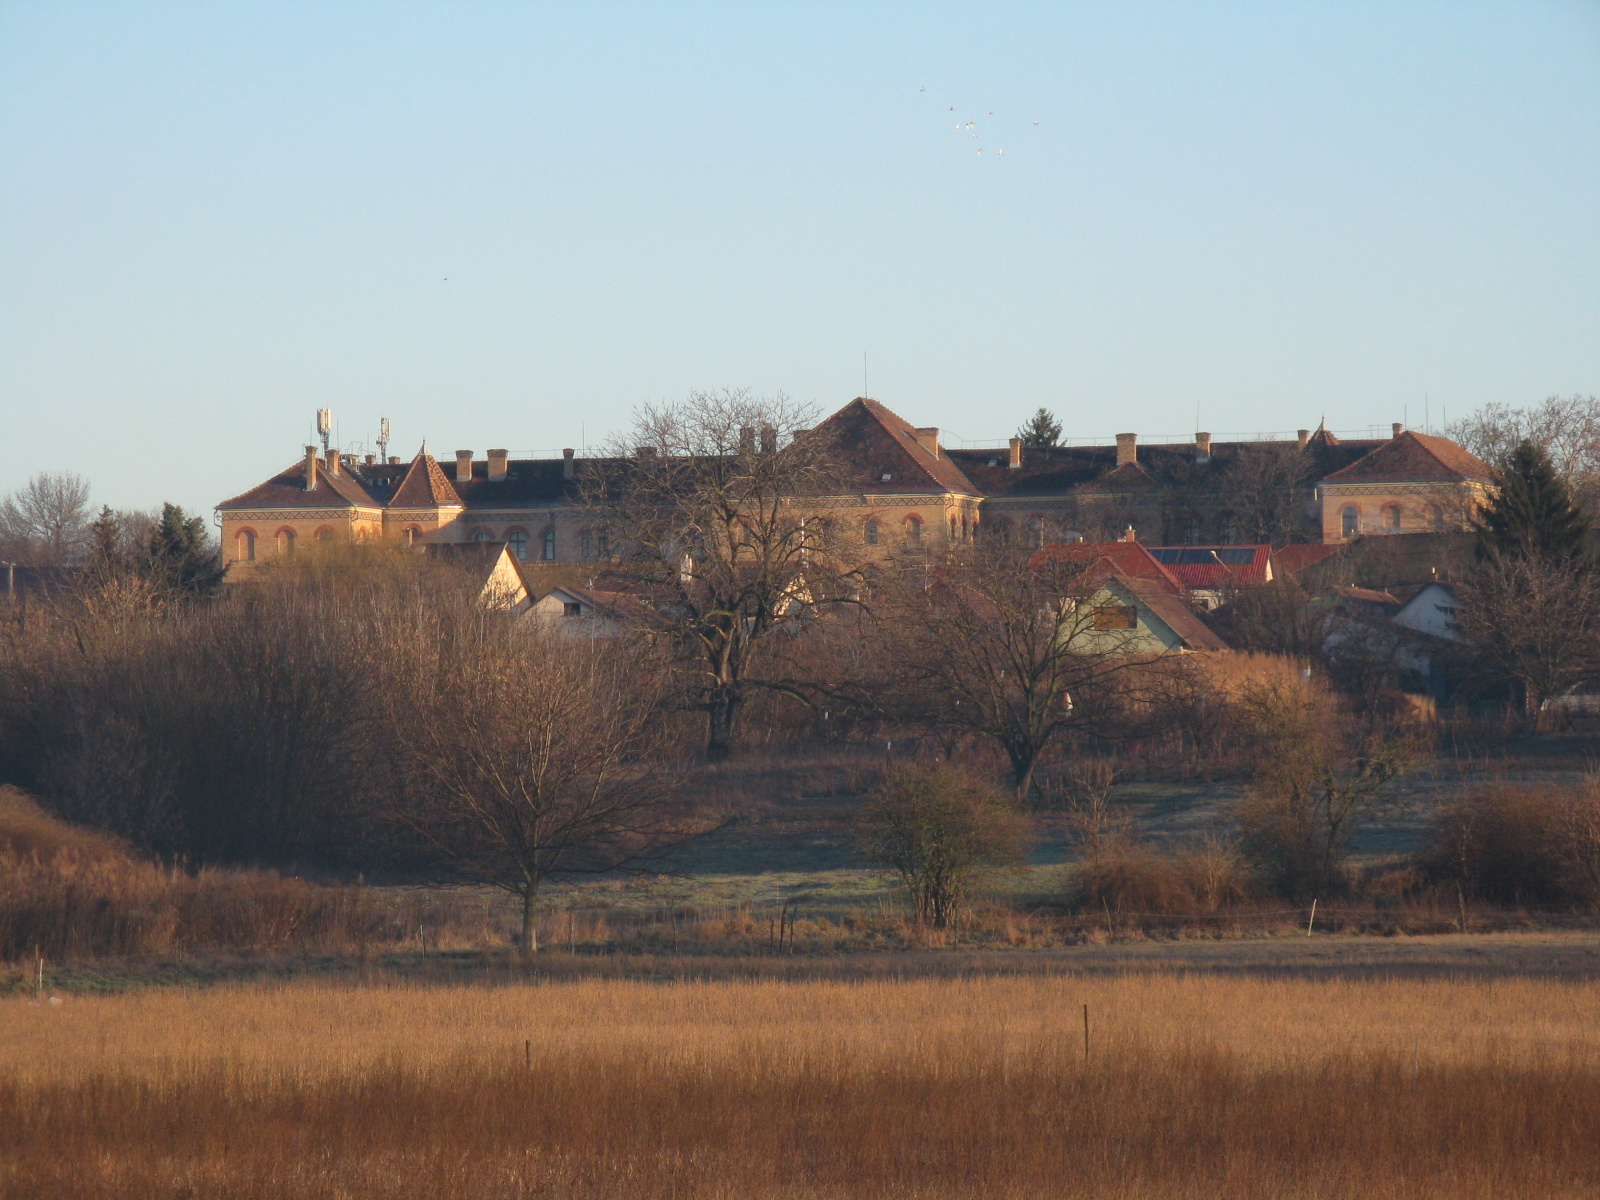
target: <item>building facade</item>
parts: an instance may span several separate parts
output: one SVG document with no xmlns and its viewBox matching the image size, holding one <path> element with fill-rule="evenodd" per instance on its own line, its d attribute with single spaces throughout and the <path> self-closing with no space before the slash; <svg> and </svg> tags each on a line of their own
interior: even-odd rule
<svg viewBox="0 0 1600 1200">
<path fill-rule="evenodd" d="M 858 398 L 800 437 L 823 439 L 842 467 L 841 490 L 810 505 L 835 522 L 853 522 L 859 552 L 867 562 L 940 552 L 983 535 L 1028 546 L 1070 540 L 1111 541 L 1133 534 L 1148 544 L 1214 546 L 1345 541 L 1371 533 L 1464 530 L 1492 484 L 1488 466 L 1449 440 L 1394 428 L 1393 438 L 1342 442 L 1325 430 L 1301 431 L 1295 441 L 1215 442 L 1203 432 L 1190 444 L 1140 445 L 1136 433 L 1119 434 L 1114 445 L 1026 448 L 1018 438 L 1001 451 L 945 448 L 937 428 L 915 427 L 874 400 Z M 561 459 L 510 460 L 505 450 L 456 451 L 453 462 L 440 463 L 423 448 L 409 463 L 307 449 L 302 459 L 256 487 L 219 505 L 223 551 L 232 580 L 246 576 L 257 565 L 321 542 L 389 540 L 418 545 L 502 542 L 523 563 L 572 563 L 609 560 L 618 548 L 604 518 L 583 501 L 579 479 L 587 463 L 567 449 Z"/>
</svg>

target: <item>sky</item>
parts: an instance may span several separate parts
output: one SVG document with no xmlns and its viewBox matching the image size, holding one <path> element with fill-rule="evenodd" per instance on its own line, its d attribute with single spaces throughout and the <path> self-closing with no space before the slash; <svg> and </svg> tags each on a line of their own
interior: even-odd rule
<svg viewBox="0 0 1600 1200">
<path fill-rule="evenodd" d="M 1555 393 L 1600 393 L 1600 2 L 1154 3 L 780 5 L 451 3 L 0 3 L 0 494 L 44 470 L 86 477 L 96 504 L 143 509 L 170 500 L 202 513 L 297 460 L 320 407 L 332 408 L 340 445 L 365 452 L 387 416 L 395 455 L 504 447 L 519 455 L 594 444 L 627 427 L 634 407 L 713 387 L 782 391 L 828 412 L 865 391 L 953 444 L 1002 442 L 1040 405 L 1054 410 L 1070 438 L 1216 435 L 1444 422 L 1490 401 L 1522 405 Z"/>
</svg>

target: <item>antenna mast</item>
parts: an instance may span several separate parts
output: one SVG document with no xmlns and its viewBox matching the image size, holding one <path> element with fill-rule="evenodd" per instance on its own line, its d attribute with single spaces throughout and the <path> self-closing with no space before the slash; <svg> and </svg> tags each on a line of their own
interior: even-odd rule
<svg viewBox="0 0 1600 1200">
<path fill-rule="evenodd" d="M 390 420 L 384 416 L 380 421 L 380 429 L 377 441 L 380 462 L 387 464 L 388 459 L 387 450 L 390 439 Z"/>
<path fill-rule="evenodd" d="M 320 437 L 324 454 L 329 448 L 329 443 L 332 424 L 331 408 L 318 408 L 317 413 L 317 431 Z"/>
</svg>

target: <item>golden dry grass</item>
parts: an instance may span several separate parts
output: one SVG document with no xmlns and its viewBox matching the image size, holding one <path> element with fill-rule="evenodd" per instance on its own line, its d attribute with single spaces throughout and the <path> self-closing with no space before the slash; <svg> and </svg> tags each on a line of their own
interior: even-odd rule
<svg viewBox="0 0 1600 1200">
<path fill-rule="evenodd" d="M 104 1197 L 858 1197 L 1577 1197 L 1600 1193 L 1600 986 L 1536 981 L 1319 982 L 1133 974 L 1128 977 L 654 984 L 609 980 L 492 988 L 345 988 L 314 984 L 144 992 L 31 1006 L 18 999 L 0 1003 L 0 1196 Z M 1082 1052 L 1082 1004 L 1091 1006 L 1091 1053 Z"/>
</svg>

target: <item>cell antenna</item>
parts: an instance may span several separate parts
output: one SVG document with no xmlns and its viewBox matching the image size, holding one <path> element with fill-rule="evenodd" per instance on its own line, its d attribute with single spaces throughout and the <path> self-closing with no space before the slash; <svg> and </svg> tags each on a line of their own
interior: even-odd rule
<svg viewBox="0 0 1600 1200">
<path fill-rule="evenodd" d="M 384 416 L 380 421 L 380 428 L 377 440 L 380 461 L 384 463 L 388 462 L 387 449 L 390 439 L 390 420 Z"/>
<path fill-rule="evenodd" d="M 320 437 L 324 452 L 328 451 L 332 422 L 331 408 L 318 408 L 317 413 L 317 431 Z"/>
</svg>

